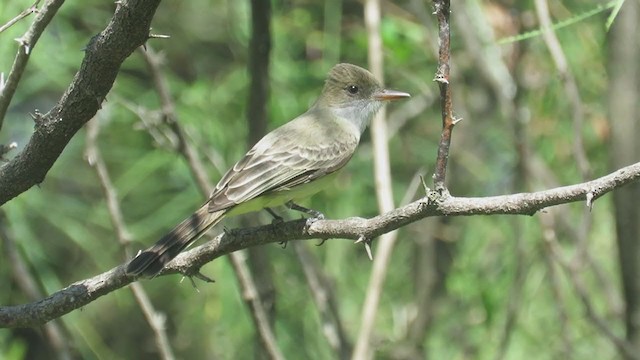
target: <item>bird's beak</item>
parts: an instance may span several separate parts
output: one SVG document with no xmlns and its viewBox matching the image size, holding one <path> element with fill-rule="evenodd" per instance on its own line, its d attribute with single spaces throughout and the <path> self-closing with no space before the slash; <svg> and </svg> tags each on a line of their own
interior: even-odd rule
<svg viewBox="0 0 640 360">
<path fill-rule="evenodd" d="M 391 101 L 410 97 L 410 94 L 404 92 L 392 90 L 383 89 L 373 94 L 373 98 L 376 100 L 381 101 Z"/>
</svg>

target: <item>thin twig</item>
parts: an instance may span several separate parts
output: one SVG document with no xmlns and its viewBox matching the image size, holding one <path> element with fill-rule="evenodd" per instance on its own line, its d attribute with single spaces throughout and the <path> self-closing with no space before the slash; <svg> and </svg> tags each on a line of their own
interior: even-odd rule
<svg viewBox="0 0 640 360">
<path fill-rule="evenodd" d="M 551 289 L 554 299 L 554 306 L 557 310 L 559 319 L 560 331 L 563 347 L 562 359 L 570 359 L 574 353 L 571 340 L 571 336 L 569 322 L 569 315 L 565 299 L 561 290 L 560 284 L 554 262 L 555 257 L 555 253 L 552 248 L 552 244 L 557 244 L 557 240 L 556 227 L 553 215 L 549 212 L 541 214 L 540 219 L 543 243 L 545 263 L 547 267 Z"/>
<path fill-rule="evenodd" d="M 376 254 L 365 297 L 360 322 L 360 327 L 352 357 L 352 359 L 368 359 L 372 357 L 371 345 L 371 339 L 378 309 L 384 281 L 386 277 L 388 266 L 397 236 L 397 232 L 390 232 L 383 235 L 379 240 L 378 250 Z M 374 118 L 371 125 L 374 165 L 374 173 L 376 196 L 380 214 L 395 208 L 393 196 L 388 143 L 388 133 L 386 117 L 386 109 L 383 108 Z M 380 6 L 380 0 L 366 0 L 364 8 L 364 14 L 368 37 L 368 48 L 369 68 L 378 79 L 383 79 L 383 48 L 380 30 L 381 13 Z M 365 248 L 369 254 L 369 244 L 365 242 Z"/>
<path fill-rule="evenodd" d="M 117 235 L 117 239 L 128 255 L 130 253 L 129 245 L 131 240 L 131 236 L 126 226 L 115 188 L 110 178 L 107 167 L 103 159 L 97 143 L 97 139 L 99 132 L 99 122 L 95 118 L 94 121 L 87 123 L 87 129 L 86 148 L 85 153 L 88 162 L 95 170 L 107 202 L 107 206 L 112 224 Z M 166 333 L 165 323 L 166 317 L 157 311 L 155 309 L 146 292 L 139 283 L 131 283 L 131 289 L 135 298 L 141 309 L 155 336 L 155 341 L 162 359 L 171 360 L 175 358 Z"/>
<path fill-rule="evenodd" d="M 179 141 L 178 151 L 187 161 L 192 174 L 196 178 L 201 193 L 206 197 L 213 186 L 206 174 L 205 167 L 191 143 L 185 137 L 185 133 L 180 124 L 175 110 L 174 101 L 163 75 L 158 57 L 149 46 L 142 54 L 154 79 L 156 90 L 159 94 L 163 111 L 163 119 L 167 124 Z M 236 253 L 229 253 L 230 260 L 248 305 L 262 343 L 264 344 L 265 348 L 274 358 L 278 358 L 281 353 L 275 340 L 275 335 L 268 321 L 269 317 L 260 299 L 253 296 L 258 293 L 254 280 L 244 258 L 244 254 Z"/>
<path fill-rule="evenodd" d="M 152 77 L 156 91 L 160 99 L 162 112 L 162 120 L 171 130 L 177 139 L 178 143 L 177 150 L 187 161 L 192 172 L 200 188 L 206 195 L 212 189 L 212 185 L 208 178 L 207 172 L 200 162 L 195 149 L 189 143 L 182 128 L 179 124 L 174 102 L 168 86 L 168 82 L 162 74 L 161 68 L 161 57 L 151 46 L 147 45 L 144 49 L 140 47 L 140 52 L 143 56 Z"/>
<path fill-rule="evenodd" d="M 599 286 L 607 299 L 608 309 L 612 309 L 612 312 L 619 314 L 623 312 L 623 306 L 618 294 L 615 283 L 612 279 L 602 267 L 602 264 L 598 263 L 593 255 L 588 251 L 579 253 L 577 250 L 573 261 L 576 266 L 579 265 L 576 259 L 584 256 L 583 261 L 579 261 L 584 268 L 593 271 Z M 538 180 L 542 182 L 544 187 L 551 188 L 558 187 L 560 182 L 547 165 L 539 156 L 533 154 L 528 164 L 529 168 L 528 172 L 535 175 Z M 575 221 L 570 217 L 571 213 L 566 211 L 559 211 L 559 209 L 549 209 L 549 213 L 553 215 L 555 225 L 566 234 L 573 243 L 579 244 L 581 233 L 576 227 Z M 583 209 L 592 212 L 586 205 Z M 578 226 L 585 226 L 584 221 Z"/>
<path fill-rule="evenodd" d="M 309 287 L 314 302 L 319 312 L 322 323 L 321 329 L 330 347 L 334 351 L 335 358 L 342 359 L 348 359 L 352 351 L 352 347 L 344 329 L 339 311 L 335 294 L 328 278 L 315 257 L 311 253 L 305 244 L 294 242 L 292 245 L 301 266 Z"/>
<path fill-rule="evenodd" d="M 559 41 L 552 27 L 547 0 L 535 0 L 536 12 L 542 28 L 542 36 L 554 62 L 572 109 L 573 139 L 572 143 L 574 157 L 580 173 L 582 181 L 586 181 L 591 175 L 591 168 L 584 148 L 583 133 L 584 115 L 583 106 L 576 80 L 568 64 L 566 57 Z M 589 262 L 588 245 L 588 235 L 592 226 L 592 219 L 589 206 L 584 206 L 581 217 L 582 223 L 577 227 L 576 234 L 578 235 L 576 241 L 577 250 L 573 259 L 574 265 L 579 267 L 583 267 Z"/>
<path fill-rule="evenodd" d="M 138 47 L 147 41 L 151 20 L 161 0 L 122 0 L 117 2 L 116 10 L 111 20 L 104 30 L 91 39 L 85 50 L 85 55 L 78 71 L 62 96 L 53 108 L 35 119 L 35 127 L 28 142 L 20 153 L 0 167 L 0 206 L 42 181 L 73 136 L 96 114 L 107 94 L 111 89 L 123 61 Z M 26 36 L 31 39 L 45 26 L 46 20 L 53 16 L 55 6 L 59 6 L 64 0 L 50 0 L 43 7 L 36 18 L 30 32 Z M 5 88 L 0 97 L 0 119 L 3 118 L 17 83 L 17 77 L 13 75 L 14 89 L 9 91 Z M 21 49 L 16 60 L 23 56 Z"/>
<path fill-rule="evenodd" d="M 275 338 L 275 335 L 270 325 L 266 310 L 263 305 L 257 291 L 257 287 L 253 280 L 253 276 L 249 272 L 245 254 L 239 251 L 235 256 L 231 256 L 230 259 L 241 286 L 243 298 L 247 303 L 251 309 L 250 313 L 252 316 L 261 340 L 264 347 L 267 351 L 271 359 L 279 360 L 284 358 Z"/>
<path fill-rule="evenodd" d="M 5 217 L 4 213 L 0 210 L 0 239 L 3 244 L 4 253 L 3 258 L 5 258 L 12 270 L 12 274 L 18 286 L 30 301 L 36 301 L 42 297 L 43 293 L 38 280 L 34 278 L 29 269 L 15 243 L 13 237 L 6 231 Z M 70 351 L 70 345 L 72 342 L 68 337 L 68 331 L 65 327 L 64 322 L 55 320 L 42 325 L 45 336 L 58 359 L 68 360 L 74 358 Z"/>
<path fill-rule="evenodd" d="M 166 266 L 161 275 L 176 273 L 190 273 L 216 258 L 249 247 L 284 241 L 332 238 L 357 240 L 364 234 L 370 239 L 425 218 L 435 216 L 489 215 L 497 214 L 532 215 L 541 209 L 560 204 L 586 200 L 587 193 L 593 193 L 593 199 L 597 199 L 607 193 L 640 179 L 640 162 L 588 182 L 536 192 L 477 198 L 448 197 L 440 198 L 435 193 L 389 212 L 369 219 L 359 218 L 351 218 L 340 220 L 319 220 L 308 226 L 304 219 L 256 227 L 235 230 L 223 233 L 204 244 L 181 254 Z M 79 281 L 34 303 L 0 307 L 0 328 L 34 326 L 47 322 L 90 303 L 101 296 L 127 285 L 134 280 L 125 274 L 124 264 L 89 279 Z"/>
<path fill-rule="evenodd" d="M 574 267 L 571 262 L 567 261 L 562 255 L 557 242 L 553 238 L 547 244 L 554 259 L 565 271 L 570 282 L 573 285 L 575 292 L 582 303 L 587 317 L 591 322 L 606 338 L 610 340 L 617 349 L 619 353 L 627 359 L 640 359 L 637 352 L 630 343 L 623 338 L 616 335 L 604 319 L 597 314 L 592 304 L 580 270 Z"/>
<path fill-rule="evenodd" d="M 58 10 L 64 2 L 64 0 L 50 0 L 45 2 L 28 31 L 22 37 L 17 40 L 20 45 L 8 76 L 0 94 L 0 129 L 2 128 L 4 119 L 10 103 L 14 95 L 33 49 L 41 35 Z M 36 1 L 33 6 L 37 5 L 39 1 Z"/>
<path fill-rule="evenodd" d="M 246 139 L 247 147 L 250 148 L 259 141 L 266 133 L 268 121 L 268 101 L 270 93 L 270 78 L 269 73 L 272 38 L 271 33 L 271 1 L 250 0 L 251 24 L 251 34 L 249 44 L 249 57 L 247 67 L 247 71 L 250 78 L 246 108 L 246 121 L 248 132 Z M 262 248 L 249 248 L 247 252 L 249 266 L 242 272 L 251 276 L 251 283 L 242 280 L 237 272 L 243 292 L 247 291 L 243 286 L 256 285 L 255 289 L 250 290 L 257 296 L 249 301 L 260 303 L 260 314 L 254 314 L 257 328 L 266 328 L 268 332 L 258 331 L 257 335 L 255 353 L 264 353 L 265 349 L 269 354 L 281 353 L 275 341 L 269 342 L 271 337 L 275 338 L 274 330 L 276 319 L 276 293 L 274 281 L 274 265 L 270 258 L 270 253 Z M 248 265 L 244 258 L 232 258 L 241 254 L 231 254 L 234 268 Z M 257 308 L 249 302 L 249 312 Z M 265 324 L 257 324 L 262 320 L 266 320 Z"/>
<path fill-rule="evenodd" d="M 526 259 L 524 248 L 524 243 L 525 239 L 523 235 L 521 219 L 513 219 L 513 227 L 516 235 L 514 240 L 513 249 L 513 261 L 515 268 L 511 285 L 509 291 L 506 309 L 506 320 L 500 336 L 498 351 L 495 357 L 496 360 L 500 360 L 505 358 L 513 333 L 513 331 L 517 324 L 520 308 L 522 301 L 522 291 L 526 277 L 526 273 L 528 268 L 525 263 Z"/>
<path fill-rule="evenodd" d="M 559 41 L 553 30 L 548 7 L 547 0 L 535 0 L 536 12 L 542 28 L 542 36 L 547 47 L 551 55 L 565 89 L 567 96 L 572 108 L 573 130 L 574 137 L 573 142 L 573 150 L 574 156 L 583 180 L 587 180 L 590 176 L 591 168 L 587 158 L 583 143 L 583 133 L 584 115 L 582 102 L 577 85 Z"/>
<path fill-rule="evenodd" d="M 450 13 L 450 0 L 434 0 L 435 14 L 438 20 L 439 36 L 439 50 L 438 69 L 434 81 L 439 82 L 443 128 L 439 145 L 436 163 L 436 168 L 434 176 L 434 186 L 436 191 L 443 194 L 446 190 L 445 179 L 451 141 L 452 132 L 457 120 L 454 119 L 453 113 L 451 83 L 449 83 L 450 73 L 450 25 L 449 21 Z"/>
<path fill-rule="evenodd" d="M 10 20 L 5 24 L 1 26 L 0 27 L 0 33 L 4 32 L 6 30 L 15 24 L 22 19 L 28 16 L 33 13 L 38 11 L 37 6 L 40 2 L 42 0 L 36 0 L 30 7 L 24 10 L 19 14 L 17 16 Z"/>
</svg>

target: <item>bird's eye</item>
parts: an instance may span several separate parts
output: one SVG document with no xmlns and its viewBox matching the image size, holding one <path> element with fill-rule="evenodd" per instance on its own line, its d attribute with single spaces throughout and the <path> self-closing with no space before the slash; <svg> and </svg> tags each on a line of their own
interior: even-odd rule
<svg viewBox="0 0 640 360">
<path fill-rule="evenodd" d="M 346 89 L 350 94 L 354 95 L 358 93 L 359 91 L 359 89 L 357 85 L 348 85 L 346 88 Z"/>
</svg>

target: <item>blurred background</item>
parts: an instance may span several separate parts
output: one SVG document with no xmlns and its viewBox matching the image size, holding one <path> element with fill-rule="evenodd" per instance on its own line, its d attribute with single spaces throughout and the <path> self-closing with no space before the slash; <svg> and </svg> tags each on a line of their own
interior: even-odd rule
<svg viewBox="0 0 640 360">
<path fill-rule="evenodd" d="M 370 343 L 373 358 L 433 359 L 616 358 L 640 353 L 639 317 L 637 184 L 598 199 L 590 213 L 583 202 L 558 206 L 530 217 L 488 216 L 425 219 L 401 229 L 391 257 Z M 319 95 L 326 72 L 338 61 L 367 66 L 368 38 L 361 1 L 338 0 L 261 2 L 212 0 L 208 1 L 162 1 L 154 18 L 152 33 L 171 36 L 167 39 L 150 39 L 146 55 L 137 50 L 124 62 L 113 88 L 91 125 L 111 180 L 134 251 L 147 247 L 206 200 L 183 155 L 154 82 L 154 72 L 165 80 L 175 107 L 171 120 L 177 122 L 214 183 L 262 134 L 304 112 Z M 595 1 L 549 1 L 550 21 L 570 23 L 555 32 L 561 54 L 549 52 L 553 41 L 537 33 L 519 40 L 511 37 L 537 30 L 544 24 L 543 1 L 455 1 L 452 8 L 451 75 L 455 115 L 463 119 L 454 129 L 447 181 L 454 196 L 486 196 L 539 190 L 586 181 L 637 161 L 639 68 L 638 1 L 626 1 L 610 29 L 605 26 L 612 10 Z M 16 305 L 36 300 L 23 275 L 44 295 L 112 268 L 129 259 L 113 225 L 99 177 L 86 160 L 87 130 L 83 129 L 74 137 L 42 183 L 1 207 L 0 305 Z M 275 244 L 254 249 L 248 258 L 280 348 L 287 357 L 315 359 L 349 358 L 357 338 L 372 264 L 362 247 L 337 238 L 315 247 L 316 241 L 295 242 L 284 249 Z M 441 128 L 439 92 L 435 81 L 438 40 L 437 23 L 430 0 L 382 1 L 381 34 L 386 86 L 413 94 L 409 101 L 388 106 L 389 148 L 395 205 L 425 196 L 422 187 L 413 185 L 421 174 L 430 187 Z M 172 354 L 185 359 L 237 359 L 266 357 L 230 260 L 221 257 L 201 269 L 215 284 L 197 282 L 197 289 L 176 275 L 140 282 L 156 311 L 166 317 L 166 334 Z M 45 328 L 0 330 L 0 359 L 80 358 L 86 359 L 159 358 L 156 337 L 130 290 L 125 287 L 57 320 L 55 335 Z M 0 144 L 16 141 L 19 148 L 5 156 L 10 159 L 27 143 L 34 126 L 29 113 L 47 111 L 58 101 L 78 69 L 90 38 L 104 29 L 116 9 L 113 1 L 65 2 L 36 45 L 0 132 Z M 318 194 L 307 204 L 332 219 L 378 215 L 369 132 L 333 190 Z M 33 22 L 33 14 L 0 34 L 0 73 L 8 75 L 21 37 Z M 302 264 L 321 274 L 339 341 L 327 335 L 325 312 L 315 299 Z M 266 106 L 262 117 L 249 114 L 261 105 L 251 95 L 251 58 L 268 71 Z M 257 34 L 271 40 L 266 62 L 251 51 L 252 9 L 270 22 L 270 31 Z M 11 0 L 0 2 L 0 25 L 32 5 L 32 0 Z M 268 213 L 225 220 L 225 228 L 270 223 Z M 286 219 L 300 216 L 277 208 Z M 149 67 L 149 56 L 158 68 Z"/>
</svg>

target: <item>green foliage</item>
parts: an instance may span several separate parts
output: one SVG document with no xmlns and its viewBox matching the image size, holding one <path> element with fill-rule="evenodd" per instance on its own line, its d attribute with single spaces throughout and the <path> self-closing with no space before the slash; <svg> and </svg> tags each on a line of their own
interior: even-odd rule
<svg viewBox="0 0 640 360">
<path fill-rule="evenodd" d="M 432 305 L 433 317 L 422 345 L 431 358 L 492 358 L 497 354 L 513 286 L 519 284 L 521 301 L 506 358 L 513 359 L 536 357 L 555 358 L 562 356 L 561 328 L 538 217 L 517 218 L 500 216 L 450 219 L 439 237 L 450 255 L 450 267 L 443 267 Z M 169 40 L 150 39 L 149 45 L 164 55 L 163 75 L 167 78 L 179 121 L 205 160 L 215 159 L 218 164 L 207 169 L 213 182 L 246 151 L 247 64 L 250 22 L 249 1 L 175 1 L 161 3 L 151 32 L 171 35 Z M 117 241 L 99 181 L 84 156 L 85 131 L 74 137 L 39 188 L 31 189 L 4 206 L 7 228 L 45 292 L 51 293 L 75 281 L 98 274 L 124 262 L 127 257 Z M 145 247 L 194 210 L 203 200 L 186 163 L 167 143 L 160 143 L 143 128 L 158 120 L 159 101 L 150 75 L 139 53 L 134 53 L 124 64 L 102 110 L 92 121 L 101 123 L 99 142 L 136 248 Z M 339 60 L 366 66 L 367 40 L 360 2 L 343 2 L 340 42 L 325 42 L 322 2 L 275 2 L 273 6 L 269 130 L 303 112 L 316 98 L 329 65 L 323 54 L 339 54 Z M 454 29 L 452 83 L 457 114 L 464 119 L 454 131 L 450 162 L 449 189 L 456 196 L 485 196 L 526 190 L 515 184 L 518 157 L 513 140 L 513 118 L 506 118 L 491 87 L 481 78 L 479 64 Z M 217 281 L 214 285 L 198 283 L 198 291 L 175 275 L 142 282 L 156 308 L 167 316 L 168 340 L 179 358 L 243 359 L 254 356 L 254 327 L 228 260 L 218 259 L 202 269 Z M 407 3 L 385 14 L 382 24 L 387 85 L 425 99 L 429 106 L 405 123 L 390 143 L 395 199 L 399 203 L 418 169 L 426 169 L 427 185 L 433 170 L 441 124 L 437 85 L 432 81 L 437 61 L 431 45 L 437 43 L 435 19 L 426 25 L 418 21 Z M 82 59 L 84 45 L 109 22 L 115 3 L 92 0 L 65 3 L 35 48 L 0 134 L 0 144 L 16 140 L 22 149 L 33 128 L 28 112 L 49 110 L 65 91 Z M 562 185 L 582 181 L 573 157 L 571 111 L 564 89 L 540 36 L 521 39 L 528 49 L 511 70 L 519 80 L 519 104 L 531 115 L 527 127 L 532 149 Z M 157 351 L 151 330 L 127 288 L 108 295 L 62 318 L 80 358 L 157 358 Z M 575 70 L 586 111 L 584 142 L 595 175 L 607 170 L 606 119 L 603 101 L 607 85 L 604 25 L 576 13 L 571 24 L 558 33 L 571 68 Z M 278 344 L 292 358 L 332 359 L 334 355 L 322 333 L 321 320 L 293 250 L 269 246 L 261 249 L 270 255 L 276 286 Z M 376 346 L 381 357 L 390 357 L 405 338 L 416 308 L 415 293 L 427 284 L 420 283 L 416 246 L 437 231 L 418 224 L 401 230 L 391 263 L 375 329 Z M 343 323 L 352 342 L 359 330 L 362 305 L 372 266 L 361 247 L 344 240 L 331 240 L 319 248 L 305 242 L 333 282 Z M 377 215 L 369 135 L 336 184 L 334 191 L 315 196 L 310 205 L 332 218 Z M 586 319 L 571 284 L 556 266 L 576 357 L 612 358 L 616 350 Z M 611 207 L 606 196 L 595 207 L 589 245 L 609 280 L 617 272 Z M 43 343 L 42 335 L 35 340 L 17 333 L 0 332 L 0 358 L 29 359 L 29 346 Z M 27 18 L 0 35 L 0 71 L 7 75 L 18 45 L 13 41 L 26 31 L 32 18 Z M 8 262 L 0 261 L 0 298 L 3 305 L 32 301 L 17 286 Z M 597 291 L 598 281 L 589 273 L 589 288 L 596 307 L 622 331 L 604 295 Z M 32 1 L 0 1 L 0 24 L 27 7 Z M 584 203 L 562 206 L 571 222 L 581 222 Z M 570 254 L 576 250 L 567 233 L 558 234 L 564 251 Z M 391 125 L 402 104 L 389 107 Z M 533 189 L 547 188 L 535 177 L 531 179 Z M 231 220 L 223 225 L 233 229 L 238 220 Z M 423 196 L 421 187 L 413 198 Z"/>
</svg>

